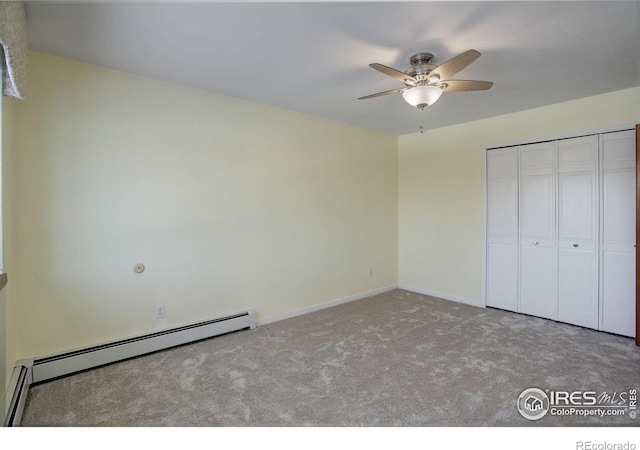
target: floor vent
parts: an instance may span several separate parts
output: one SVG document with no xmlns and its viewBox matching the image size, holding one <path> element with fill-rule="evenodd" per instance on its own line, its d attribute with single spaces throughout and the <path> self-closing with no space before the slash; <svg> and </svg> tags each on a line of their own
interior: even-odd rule
<svg viewBox="0 0 640 450">
<path fill-rule="evenodd" d="M 33 363 L 32 374 L 32 383 L 39 383 L 74 373 L 116 362 L 176 346 L 244 329 L 254 329 L 256 324 L 254 311 L 248 311 L 239 314 L 145 335 L 82 349 L 42 358 L 36 358 Z"/>
</svg>

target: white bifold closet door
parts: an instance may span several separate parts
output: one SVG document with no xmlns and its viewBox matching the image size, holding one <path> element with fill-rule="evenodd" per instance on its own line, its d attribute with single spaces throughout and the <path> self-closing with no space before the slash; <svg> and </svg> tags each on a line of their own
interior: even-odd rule
<svg viewBox="0 0 640 450">
<path fill-rule="evenodd" d="M 614 133 L 603 134 L 600 138 L 601 152 L 601 196 L 602 200 L 601 243 L 600 329 L 606 331 L 635 337 L 635 246 L 635 189 L 636 185 L 635 170 L 635 131 L 624 131 Z"/>
<path fill-rule="evenodd" d="M 558 209 L 558 311 L 557 320 L 592 328 L 598 328 L 598 254 L 597 250 L 599 217 L 598 210 L 598 135 L 557 141 L 558 161 L 557 195 Z"/>
<path fill-rule="evenodd" d="M 618 334 L 635 337 L 635 267 L 636 177 L 635 130 L 628 130 L 487 150 L 487 204 L 486 305 Z"/>
<path fill-rule="evenodd" d="M 556 293 L 555 284 L 557 271 L 555 261 L 555 190 L 554 185 L 555 145 L 554 141 L 520 146 L 519 150 L 520 186 L 519 194 L 520 200 L 520 243 L 519 288 L 520 312 L 556 320 Z"/>
<path fill-rule="evenodd" d="M 486 257 L 487 271 L 486 305 L 513 311 L 517 311 L 518 285 L 518 183 L 517 179 L 518 163 L 517 147 L 493 150 L 487 154 L 487 209 L 486 213 L 487 239 L 487 253 Z"/>
</svg>

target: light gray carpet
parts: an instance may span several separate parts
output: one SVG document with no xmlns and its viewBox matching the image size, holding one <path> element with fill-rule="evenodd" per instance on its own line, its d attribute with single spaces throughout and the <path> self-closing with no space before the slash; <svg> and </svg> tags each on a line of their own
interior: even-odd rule
<svg viewBox="0 0 640 450">
<path fill-rule="evenodd" d="M 23 420 L 26 426 L 413 426 L 554 426 L 581 425 L 638 426 L 640 419 L 625 417 L 588 418 L 547 416 L 534 422 L 522 418 L 515 407 L 518 396 L 526 387 L 556 390 L 626 391 L 640 387 L 640 350 L 631 339 L 503 311 L 472 307 L 396 289 L 380 295 L 245 331 L 175 348 L 35 386 L 30 390 Z"/>
</svg>

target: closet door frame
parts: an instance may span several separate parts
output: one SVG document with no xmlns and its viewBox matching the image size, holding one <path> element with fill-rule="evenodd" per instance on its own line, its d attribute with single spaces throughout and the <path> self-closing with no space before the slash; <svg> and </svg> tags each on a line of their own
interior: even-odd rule
<svg viewBox="0 0 640 450">
<path fill-rule="evenodd" d="M 640 346 L 640 252 L 637 246 L 637 244 L 640 240 L 640 124 L 635 124 L 636 137 L 636 342 L 636 346 Z"/>
</svg>

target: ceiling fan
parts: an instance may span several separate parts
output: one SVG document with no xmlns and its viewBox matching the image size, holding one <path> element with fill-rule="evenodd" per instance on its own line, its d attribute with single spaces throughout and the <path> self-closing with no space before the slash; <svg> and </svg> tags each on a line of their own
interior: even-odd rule
<svg viewBox="0 0 640 450">
<path fill-rule="evenodd" d="M 402 93 L 404 99 L 411 105 L 421 109 L 433 104 L 438 100 L 443 92 L 469 91 L 486 90 L 492 87 L 493 82 L 469 80 L 453 80 L 449 78 L 469 65 L 479 57 L 480 53 L 475 50 L 469 50 L 454 57 L 439 65 L 430 64 L 434 56 L 430 53 L 417 53 L 410 58 L 411 66 L 404 72 L 376 63 L 370 64 L 371 67 L 393 78 L 403 82 L 405 87 L 372 94 L 358 98 L 362 100 L 397 93 Z"/>
</svg>

